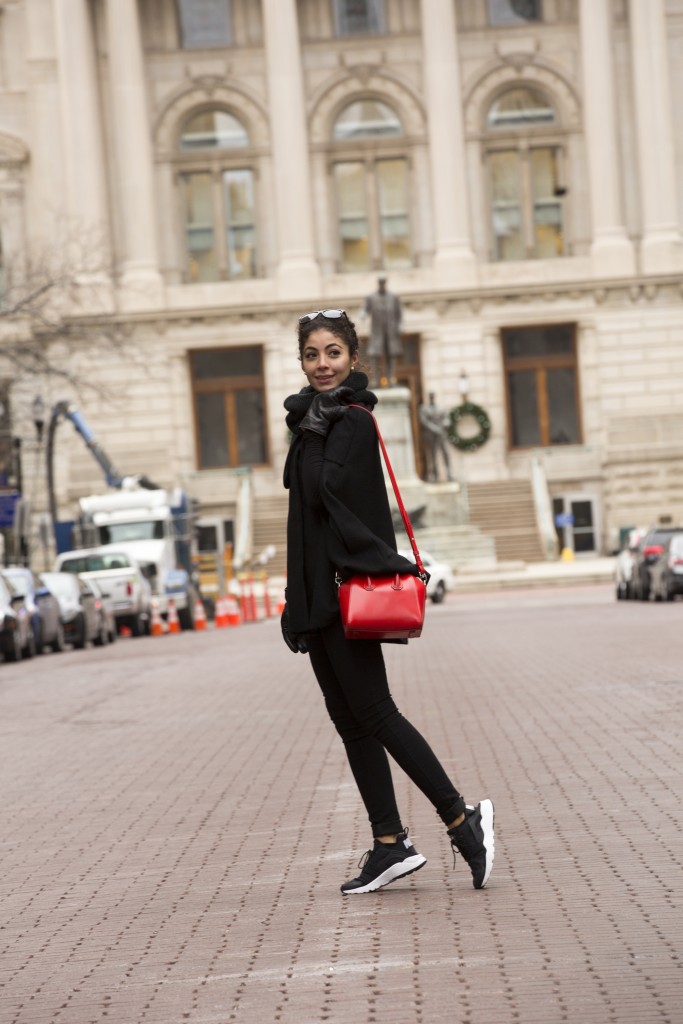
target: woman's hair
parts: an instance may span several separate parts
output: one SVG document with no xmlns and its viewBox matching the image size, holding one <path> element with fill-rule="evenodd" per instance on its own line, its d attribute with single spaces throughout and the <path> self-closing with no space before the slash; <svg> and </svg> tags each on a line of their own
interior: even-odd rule
<svg viewBox="0 0 683 1024">
<path fill-rule="evenodd" d="M 316 330 L 325 329 L 334 335 L 347 346 L 351 357 L 359 355 L 359 341 L 354 324 L 345 313 L 340 317 L 326 317 L 321 314 L 313 319 L 308 319 L 303 322 L 299 321 L 297 328 L 298 338 L 299 356 L 300 360 L 308 337 Z"/>
</svg>

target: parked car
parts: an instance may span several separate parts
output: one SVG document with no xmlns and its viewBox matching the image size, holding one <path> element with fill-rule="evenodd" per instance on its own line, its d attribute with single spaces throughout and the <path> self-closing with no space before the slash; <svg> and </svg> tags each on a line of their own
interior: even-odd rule
<svg viewBox="0 0 683 1024">
<path fill-rule="evenodd" d="M 11 581 L 17 591 L 23 598 L 31 619 L 35 643 L 36 653 L 41 654 L 47 645 L 55 652 L 63 651 L 65 644 L 64 630 L 59 602 L 52 594 L 37 574 L 27 567 L 9 567 L 3 570 L 3 575 Z"/>
<path fill-rule="evenodd" d="M 672 535 L 683 532 L 683 527 L 665 527 L 661 526 L 649 530 L 639 543 L 635 556 L 632 585 L 633 585 L 633 597 L 645 601 L 649 600 L 651 588 L 651 569 L 662 554 L 664 549 L 664 545 Z"/>
<path fill-rule="evenodd" d="M 113 604 L 110 598 L 105 595 L 99 583 L 94 578 L 88 579 L 88 585 L 94 592 L 98 602 L 98 610 L 104 626 L 104 630 L 103 635 L 106 634 L 106 642 L 112 643 L 117 639 L 116 621 Z"/>
<path fill-rule="evenodd" d="M 125 553 L 109 546 L 99 548 L 83 549 L 62 553 L 56 560 L 55 571 L 63 571 L 80 575 L 86 582 L 92 579 L 99 583 L 103 598 L 111 600 L 118 631 L 124 625 L 130 628 L 135 637 L 149 632 L 151 616 L 152 589 L 149 581 L 146 577 L 141 566 Z"/>
<path fill-rule="evenodd" d="M 11 581 L 0 574 L 0 647 L 6 661 L 17 661 L 24 657 L 32 657 L 35 653 L 35 640 L 30 615 L 23 598 L 15 589 Z"/>
<path fill-rule="evenodd" d="M 616 557 L 615 573 L 616 596 L 617 600 L 630 599 L 634 596 L 633 589 L 634 572 L 639 545 L 647 531 L 643 529 L 632 529 L 629 534 L 625 545 Z"/>
<path fill-rule="evenodd" d="M 419 550 L 426 571 L 431 575 L 427 587 L 427 595 L 436 605 L 444 600 L 447 592 L 454 588 L 454 577 L 451 567 L 446 563 L 435 560 L 427 551 Z M 416 561 L 411 549 L 402 549 L 398 552 L 411 561 Z"/>
<path fill-rule="evenodd" d="M 673 534 L 666 542 L 662 554 L 651 567 L 651 592 L 656 600 L 663 600 L 672 601 L 677 594 L 683 594 L 683 532 Z"/>
<path fill-rule="evenodd" d="M 59 602 L 60 606 L 66 641 L 73 644 L 76 649 L 84 649 L 89 641 L 100 644 L 105 643 L 106 631 L 98 605 L 99 599 L 86 581 L 79 578 L 77 574 L 58 572 L 47 572 L 40 575 L 46 586 Z"/>
</svg>

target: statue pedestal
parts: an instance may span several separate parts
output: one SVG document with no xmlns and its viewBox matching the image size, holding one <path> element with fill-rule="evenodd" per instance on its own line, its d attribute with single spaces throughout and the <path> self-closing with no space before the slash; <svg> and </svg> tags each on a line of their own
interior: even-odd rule
<svg viewBox="0 0 683 1024">
<path fill-rule="evenodd" d="M 414 483 L 422 483 L 417 476 L 410 410 L 410 390 L 404 387 L 394 387 L 377 390 L 379 402 L 374 411 L 386 446 L 395 476 L 400 487 Z"/>
<path fill-rule="evenodd" d="M 411 395 L 409 389 L 401 386 L 378 390 L 379 403 L 374 410 L 404 503 L 409 514 L 424 509 L 419 521 L 426 526 L 463 524 L 468 519 L 463 506 L 462 488 L 458 482 L 426 483 L 417 476 L 410 404 Z M 384 466 L 385 477 L 391 508 L 398 508 L 389 476 Z"/>
</svg>

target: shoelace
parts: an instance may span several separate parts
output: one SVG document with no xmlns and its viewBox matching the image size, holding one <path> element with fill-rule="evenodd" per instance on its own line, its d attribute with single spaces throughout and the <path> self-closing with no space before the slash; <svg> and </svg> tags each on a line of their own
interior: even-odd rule
<svg viewBox="0 0 683 1024">
<path fill-rule="evenodd" d="M 362 869 L 366 865 L 369 858 L 374 851 L 374 847 L 369 849 L 362 854 L 357 866 Z M 397 834 L 396 842 L 402 838 L 408 838 L 409 830 L 406 826 L 403 831 Z"/>
<path fill-rule="evenodd" d="M 363 869 L 367 863 L 368 860 L 373 851 L 372 849 L 368 849 L 360 858 L 358 864 L 358 868 Z"/>
</svg>

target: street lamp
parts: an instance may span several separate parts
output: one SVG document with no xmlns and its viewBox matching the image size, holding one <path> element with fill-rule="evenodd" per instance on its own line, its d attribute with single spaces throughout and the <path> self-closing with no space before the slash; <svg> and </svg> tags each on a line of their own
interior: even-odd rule
<svg viewBox="0 0 683 1024">
<path fill-rule="evenodd" d="M 34 398 L 32 405 L 32 412 L 34 427 L 35 427 L 38 444 L 42 443 L 45 421 L 46 407 L 42 396 L 38 395 Z"/>
</svg>

